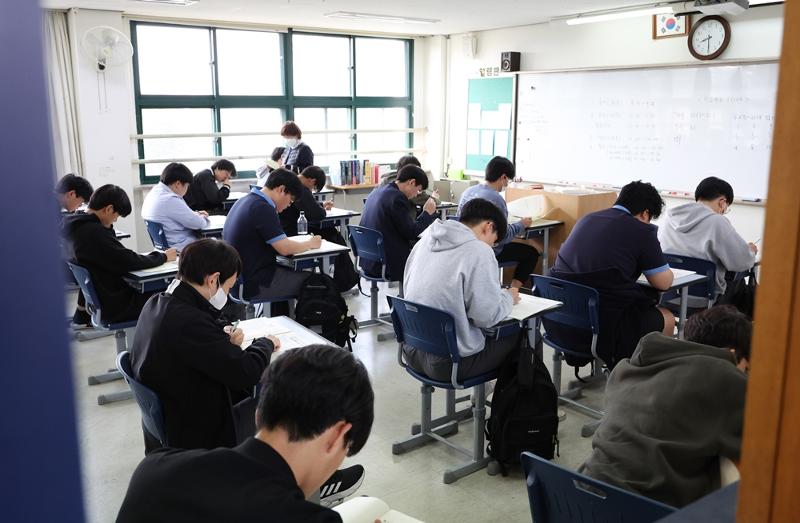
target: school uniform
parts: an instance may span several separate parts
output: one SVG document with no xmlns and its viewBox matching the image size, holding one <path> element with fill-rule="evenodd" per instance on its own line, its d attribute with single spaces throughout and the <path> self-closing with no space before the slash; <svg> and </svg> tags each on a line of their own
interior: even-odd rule
<svg viewBox="0 0 800 523">
<path fill-rule="evenodd" d="M 117 518 L 117 523 L 149 522 L 154 523 L 215 523 L 225 521 L 244 523 L 274 523 L 297 522 L 320 523 L 342 523 L 339 514 L 332 510 L 305 500 L 292 471 L 284 458 L 268 445 L 252 437 L 234 449 L 220 448 L 212 450 L 187 450 L 161 449 L 150 454 L 142 461 L 134 472 Z"/>
<path fill-rule="evenodd" d="M 303 185 L 301 195 L 298 199 L 279 214 L 280 221 L 284 232 L 289 236 L 293 236 L 297 235 L 297 221 L 300 216 L 300 212 L 304 212 L 306 218 L 309 226 L 309 232 L 318 232 L 320 229 L 320 222 L 326 217 L 326 212 L 322 206 L 315 200 L 312 191 Z"/>
<path fill-rule="evenodd" d="M 221 211 L 223 206 L 223 202 L 228 199 L 230 192 L 229 186 L 225 185 L 218 187 L 213 173 L 210 169 L 206 169 L 195 174 L 192 182 L 184 198 L 186 202 L 192 210 L 204 210 L 210 212 Z"/>
<path fill-rule="evenodd" d="M 187 204 L 184 199 L 163 183 L 159 182 L 148 193 L 144 200 L 141 213 L 143 219 L 161 224 L 165 234 L 168 245 L 180 252 L 189 244 L 195 241 L 199 236 L 197 231 L 209 225 L 209 219 L 194 212 Z"/>
<path fill-rule="evenodd" d="M 303 142 L 299 142 L 295 147 L 286 147 L 281 159 L 284 168 L 293 172 L 300 173 L 307 167 L 314 165 L 314 156 L 313 152 L 309 146 Z"/>
</svg>

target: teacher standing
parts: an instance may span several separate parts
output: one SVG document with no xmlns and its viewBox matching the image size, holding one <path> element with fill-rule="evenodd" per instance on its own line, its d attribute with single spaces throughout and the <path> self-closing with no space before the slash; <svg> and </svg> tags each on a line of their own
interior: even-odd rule
<svg viewBox="0 0 800 523">
<path fill-rule="evenodd" d="M 301 141 L 302 133 L 300 129 L 294 121 L 286 121 L 281 129 L 281 135 L 285 142 L 285 150 L 281 159 L 282 166 L 286 169 L 296 173 L 300 173 L 307 167 L 314 165 L 314 156 L 313 152 L 309 146 Z"/>
</svg>

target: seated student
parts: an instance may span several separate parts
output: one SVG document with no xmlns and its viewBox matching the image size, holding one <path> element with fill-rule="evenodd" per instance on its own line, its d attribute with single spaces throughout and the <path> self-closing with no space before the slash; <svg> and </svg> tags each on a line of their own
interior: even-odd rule
<svg viewBox="0 0 800 523">
<path fill-rule="evenodd" d="M 78 208 L 89 200 L 93 192 L 93 188 L 89 181 L 82 177 L 71 173 L 63 176 L 56 185 L 55 192 L 60 208 L 69 213 L 75 212 Z"/>
<path fill-rule="evenodd" d="M 287 352 L 268 366 L 263 378 L 257 412 L 258 433 L 234 449 L 194 450 L 159 449 L 149 454 L 135 470 L 117 518 L 117 523 L 152 521 L 201 523 L 226 521 L 292 522 L 342 522 L 338 514 L 326 507 L 306 501 L 341 464 L 346 456 L 353 456 L 363 448 L 372 428 L 374 396 L 366 367 L 349 352 L 325 345 L 312 345 Z"/>
<path fill-rule="evenodd" d="M 497 278 L 498 266 L 492 248 L 498 241 L 498 231 L 505 231 L 507 225 L 505 217 L 500 209 L 487 200 L 476 198 L 465 204 L 458 220 L 435 221 L 421 236 L 420 240 L 413 248 L 406 264 L 404 280 L 404 294 L 406 299 L 450 312 L 454 316 L 459 353 L 461 357 L 457 376 L 462 379 L 487 372 L 500 366 L 508 354 L 519 347 L 519 336 L 486 339 L 481 329 L 494 326 L 508 316 L 514 303 L 519 301 L 518 288 L 502 290 Z M 449 381 L 451 376 L 451 360 L 435 356 L 406 345 L 403 349 L 406 361 L 413 368 L 436 380 Z"/>
<path fill-rule="evenodd" d="M 720 487 L 720 458 L 738 462 L 740 453 L 745 400 L 746 377 L 750 348 L 751 322 L 732 306 L 717 306 L 689 317 L 685 328 L 686 342 L 653 332 L 642 338 L 632 357 L 621 361 L 610 374 L 605 391 L 605 413 L 594 436 L 591 454 L 579 471 L 592 477 L 677 507 L 682 507 Z"/>
<path fill-rule="evenodd" d="M 412 246 L 421 232 L 425 230 L 435 219 L 436 205 L 434 200 L 430 198 L 426 201 L 422 211 L 415 222 L 409 214 L 408 200 L 416 196 L 428 187 L 428 178 L 422 169 L 413 165 L 408 165 L 399 171 L 397 179 L 393 182 L 380 186 L 371 192 L 364 205 L 360 222 L 361 226 L 380 231 L 383 235 L 386 259 L 387 277 L 394 281 L 402 281 L 404 268 Z M 378 277 L 381 273 L 381 267 L 376 263 L 361 259 L 360 265 L 368 274 Z"/>
<path fill-rule="evenodd" d="M 278 169 L 269 175 L 265 187 L 261 189 L 255 188 L 247 195 L 236 202 L 229 212 L 223 230 L 223 238 L 236 248 L 241 257 L 243 266 L 244 295 L 247 299 L 295 296 L 308 276 L 308 272 L 296 271 L 277 264 L 276 255 L 288 256 L 321 247 L 320 236 L 310 235 L 306 241 L 293 241 L 288 239 L 282 228 L 278 214 L 302 195 L 302 186 L 296 175 L 284 169 Z"/>
<path fill-rule="evenodd" d="M 281 159 L 285 151 L 285 147 L 275 147 L 273 150 L 268 160 L 265 164 L 258 168 L 256 172 L 257 182 L 258 187 L 263 187 L 269 174 L 277 168 L 282 167 Z"/>
<path fill-rule="evenodd" d="M 730 184 L 723 180 L 715 177 L 708 177 L 701 181 L 695 191 L 695 202 L 684 204 L 668 210 L 658 232 L 658 238 L 665 252 L 693 257 L 711 261 L 716 264 L 716 295 L 724 294 L 726 289 L 725 271 L 746 271 L 753 267 L 758 249 L 755 244 L 746 242 L 724 216 L 729 210 L 734 198 L 733 190 Z"/>
<path fill-rule="evenodd" d="M 137 319 L 142 308 L 152 293 L 140 294 L 123 280 L 123 276 L 130 271 L 152 268 L 176 259 L 176 250 L 171 248 L 163 252 L 155 251 L 143 256 L 124 247 L 114 234 L 113 223 L 121 216 L 128 216 L 132 210 L 130 200 L 122 188 L 109 184 L 98 188 L 92 195 L 86 213 L 78 213 L 66 216 L 61 227 L 68 259 L 86 268 L 91 275 L 100 303 L 103 322 L 123 322 Z"/>
<path fill-rule="evenodd" d="M 623 186 L 613 207 L 586 215 L 579 220 L 560 249 L 554 266 L 550 272 L 553 277 L 571 281 L 595 288 L 600 294 L 600 330 L 598 340 L 598 353 L 610 369 L 619 361 L 630 356 L 642 336 L 650 332 L 662 332 L 670 337 L 673 333 L 675 321 L 672 313 L 656 305 L 658 298 L 657 292 L 636 283 L 642 273 L 655 290 L 668 290 L 672 283 L 673 276 L 657 238 L 657 227 L 649 222 L 661 214 L 664 203 L 657 190 L 651 184 L 635 181 Z M 568 347 L 581 342 L 570 339 L 571 335 L 543 320 L 545 327 Z"/>
<path fill-rule="evenodd" d="M 156 222 L 162 225 L 169 246 L 180 252 L 189 244 L 198 238 L 198 231 L 209 224 L 208 213 L 204 211 L 192 211 L 184 200 L 184 196 L 194 182 L 191 172 L 183 163 L 170 163 L 164 169 L 160 177 L 160 182 L 149 191 L 144 200 L 141 213 L 143 219 Z"/>
<path fill-rule="evenodd" d="M 220 213 L 223 209 L 223 203 L 230 195 L 230 179 L 237 176 L 236 168 L 230 160 L 220 159 L 209 168 L 196 173 L 187 192 L 183 198 L 192 210 Z"/>
<path fill-rule="evenodd" d="M 131 364 L 135 378 L 156 393 L 161 402 L 170 447 L 190 449 L 223 447 L 233 447 L 252 432 L 252 407 L 241 426 L 250 426 L 243 437 L 237 437 L 234 405 L 241 401 L 246 402 L 269 362 L 273 351 L 279 348 L 280 342 L 274 337 L 256 339 L 242 351 L 243 333 L 241 329 L 226 332 L 219 321 L 219 312 L 227 301 L 227 296 L 241 271 L 241 260 L 235 249 L 226 242 L 213 239 L 201 239 L 188 245 L 181 255 L 178 274 L 168 289 L 153 296 L 142 309 L 131 349 Z M 160 443 L 144 431 L 146 453 L 161 447 Z"/>
<path fill-rule="evenodd" d="M 421 168 L 421 163 L 414 155 L 403 155 L 397 162 L 395 171 L 392 171 L 381 176 L 380 183 L 385 184 L 392 183 L 397 179 L 397 175 L 400 170 L 407 165 L 414 165 Z M 422 207 L 429 198 L 433 197 L 437 204 L 441 203 L 436 193 L 429 193 L 425 189 L 416 196 L 409 200 L 410 207 L 414 213 L 415 218 L 417 207 Z"/>
<path fill-rule="evenodd" d="M 536 249 L 527 244 L 512 242 L 515 236 L 520 235 L 533 222 L 529 216 L 513 224 L 508 224 L 507 229 L 495 251 L 498 261 L 503 262 L 513 261 L 517 263 L 511 284 L 514 287 L 519 288 L 526 285 L 536 265 L 539 254 Z M 515 166 L 511 161 L 497 155 L 489 161 L 485 170 L 485 183 L 472 186 L 465 190 L 459 202 L 458 215 L 466 203 L 475 198 L 482 198 L 490 201 L 500 208 L 504 215 L 508 219 L 508 212 L 505 200 L 500 194 L 515 177 Z"/>
</svg>

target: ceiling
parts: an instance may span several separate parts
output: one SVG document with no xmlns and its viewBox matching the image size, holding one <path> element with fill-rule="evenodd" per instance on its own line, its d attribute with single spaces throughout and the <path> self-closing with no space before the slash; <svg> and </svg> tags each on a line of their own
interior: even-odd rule
<svg viewBox="0 0 800 523">
<path fill-rule="evenodd" d="M 547 22 L 554 17 L 613 8 L 647 4 L 646 0 L 493 0 L 407 0 L 394 2 L 370 0 L 200 0 L 190 7 L 151 4 L 129 0 L 42 0 L 43 7 L 64 9 L 74 7 L 91 9 L 116 10 L 131 15 L 144 15 L 162 18 L 173 18 L 275 25 L 287 27 L 414 35 L 451 34 Z M 338 11 L 354 12 L 441 20 L 437 23 L 429 24 L 327 18 L 324 14 Z"/>
</svg>

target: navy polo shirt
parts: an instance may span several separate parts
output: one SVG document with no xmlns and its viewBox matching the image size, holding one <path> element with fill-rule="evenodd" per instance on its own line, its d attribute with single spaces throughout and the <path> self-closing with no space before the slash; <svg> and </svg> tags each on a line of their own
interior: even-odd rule
<svg viewBox="0 0 800 523">
<path fill-rule="evenodd" d="M 581 273 L 587 275 L 594 273 L 602 274 L 610 269 L 616 269 L 628 285 L 635 283 L 640 274 L 650 275 L 670 269 L 657 238 L 657 226 L 641 222 L 624 207 L 616 205 L 611 208 L 589 214 L 579 220 L 561 247 L 553 271 L 569 274 Z M 607 282 L 591 282 L 584 280 L 585 284 L 595 287 L 607 287 Z"/>
<path fill-rule="evenodd" d="M 222 237 L 237 250 L 242 260 L 242 277 L 245 283 L 245 298 L 257 293 L 259 287 L 270 287 L 275 272 L 277 251 L 271 246 L 276 242 L 287 237 L 282 229 L 275 203 L 258 188 L 254 188 L 250 193 L 236 202 L 228 213 L 223 230 Z"/>
</svg>

